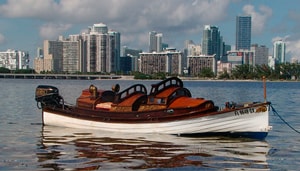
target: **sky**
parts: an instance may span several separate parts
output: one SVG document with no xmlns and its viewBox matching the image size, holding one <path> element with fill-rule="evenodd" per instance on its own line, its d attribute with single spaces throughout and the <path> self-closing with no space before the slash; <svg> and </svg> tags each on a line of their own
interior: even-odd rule
<svg viewBox="0 0 300 171">
<path fill-rule="evenodd" d="M 8 49 L 20 50 L 29 52 L 31 61 L 36 57 L 36 49 L 43 46 L 43 40 L 57 40 L 58 36 L 62 35 L 66 37 L 73 34 L 79 34 L 86 31 L 88 27 L 96 23 L 104 23 L 110 29 L 121 33 L 121 45 L 134 49 L 141 49 L 148 52 L 148 33 L 151 31 L 156 31 L 163 34 L 163 42 L 179 50 L 183 49 L 185 40 L 192 40 L 197 44 L 201 43 L 204 25 L 213 25 L 218 27 L 225 43 L 235 48 L 236 16 L 247 15 L 252 15 L 252 44 L 264 45 L 269 48 L 269 55 L 272 55 L 273 43 L 276 39 L 286 41 L 287 61 L 292 57 L 300 60 L 300 12 L 299 8 L 300 4 L 300 0 L 0 0 L 0 51 L 5 51 Z"/>
</svg>

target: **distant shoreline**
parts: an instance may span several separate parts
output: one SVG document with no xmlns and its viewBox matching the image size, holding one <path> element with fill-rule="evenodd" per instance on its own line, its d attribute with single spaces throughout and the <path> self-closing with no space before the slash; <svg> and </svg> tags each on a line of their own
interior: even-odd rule
<svg viewBox="0 0 300 171">
<path fill-rule="evenodd" d="M 158 79 L 134 79 L 134 76 L 124 75 L 86 75 L 66 74 L 12 74 L 0 73 L 0 79 L 50 79 L 71 80 L 160 80 Z M 205 82 L 206 81 L 227 82 L 260 82 L 263 80 L 261 79 L 212 79 L 208 78 L 190 77 L 185 77 L 179 76 L 179 78 L 185 81 L 201 81 Z M 300 82 L 300 80 L 270 80 L 268 79 L 265 81 L 270 82 Z"/>
</svg>

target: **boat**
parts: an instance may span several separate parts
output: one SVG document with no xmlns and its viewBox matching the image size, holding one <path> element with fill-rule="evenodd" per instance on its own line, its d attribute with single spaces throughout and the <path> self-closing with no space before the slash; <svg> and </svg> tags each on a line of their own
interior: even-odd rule
<svg viewBox="0 0 300 171">
<path fill-rule="evenodd" d="M 146 134 L 150 133 L 169 134 L 184 136 L 219 135 L 223 136 L 245 137 L 261 139 L 265 138 L 271 128 L 269 125 L 269 114 L 271 102 L 266 101 L 262 102 L 251 102 L 243 103 L 225 102 L 223 107 L 216 106 L 212 100 L 199 97 L 193 97 L 190 91 L 183 85 L 183 81 L 177 77 L 171 77 L 152 85 L 149 94 L 144 84 L 135 84 L 121 91 L 119 84 L 113 85 L 111 90 L 98 89 L 95 85 L 91 85 L 86 89 L 82 90 L 81 94 L 76 100 L 76 104 L 72 105 L 66 104 L 63 97 L 59 93 L 58 88 L 50 85 L 38 85 L 35 92 L 35 98 L 38 108 L 42 109 L 42 119 L 44 125 L 85 129 L 93 129 L 113 132 Z"/>
</svg>

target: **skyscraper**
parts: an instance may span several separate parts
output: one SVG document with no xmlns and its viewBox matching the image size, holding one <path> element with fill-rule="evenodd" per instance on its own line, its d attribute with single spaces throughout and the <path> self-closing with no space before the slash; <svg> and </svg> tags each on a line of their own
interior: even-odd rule
<svg viewBox="0 0 300 171">
<path fill-rule="evenodd" d="M 222 53 L 222 45 L 223 47 L 222 37 L 220 36 L 220 32 L 217 26 L 205 25 L 204 28 L 203 32 L 202 49 L 202 54 L 207 55 L 213 55 L 215 54 L 216 59 L 219 60 L 223 54 Z"/>
<path fill-rule="evenodd" d="M 281 40 L 277 41 L 276 40 L 273 44 L 273 54 L 275 59 L 275 63 L 279 64 L 280 63 L 285 63 L 285 54 L 286 46 L 285 42 L 284 42 Z"/>
<path fill-rule="evenodd" d="M 121 49 L 120 44 L 120 33 L 115 31 L 108 31 L 108 29 L 106 25 L 102 23 L 98 23 L 100 24 L 95 24 L 89 28 L 89 30 L 88 34 L 83 34 L 82 36 L 85 42 L 86 46 L 86 53 L 84 54 L 86 59 L 87 65 L 87 72 L 108 72 L 106 73 L 115 72 L 119 71 L 120 49 Z"/>
<path fill-rule="evenodd" d="M 158 34 L 154 31 L 150 31 L 152 32 L 149 32 L 149 52 L 157 51 L 156 50 L 156 39 L 155 35 Z"/>
<path fill-rule="evenodd" d="M 163 35 L 162 33 L 158 33 L 154 31 L 150 31 L 152 32 L 149 32 L 149 50 L 150 54 L 152 52 L 161 52 L 163 48 L 162 47 L 163 43 L 162 42 Z"/>
<path fill-rule="evenodd" d="M 106 72 L 114 72 L 119 71 L 120 67 L 120 62 L 121 50 L 120 37 L 120 33 L 115 31 L 109 31 L 108 34 L 108 48 L 110 48 L 110 51 L 109 49 L 107 57 L 107 61 L 109 64 L 106 68 Z"/>
<path fill-rule="evenodd" d="M 236 19 L 236 50 L 244 49 L 245 50 L 250 50 L 251 44 L 251 16 L 237 16 Z"/>
<path fill-rule="evenodd" d="M 162 40 L 163 38 L 163 34 L 161 33 L 157 33 L 156 36 L 156 50 L 157 52 L 161 52 L 163 49 L 163 44 Z"/>
</svg>

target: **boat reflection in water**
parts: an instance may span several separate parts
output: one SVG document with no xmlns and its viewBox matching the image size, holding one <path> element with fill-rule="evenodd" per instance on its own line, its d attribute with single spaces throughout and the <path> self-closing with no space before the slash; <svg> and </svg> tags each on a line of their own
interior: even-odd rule
<svg viewBox="0 0 300 171">
<path fill-rule="evenodd" d="M 172 135 L 150 134 L 123 134 L 112 132 L 108 132 L 48 126 L 43 126 L 42 139 L 37 152 L 39 167 L 44 169 L 59 170 L 116 170 L 149 169 L 174 168 L 185 170 L 194 169 L 245 169 L 250 168 L 254 170 L 269 170 L 267 159 L 267 154 L 269 150 L 269 146 L 267 142 L 250 139 L 233 138 L 223 137 L 179 137 Z"/>
</svg>

